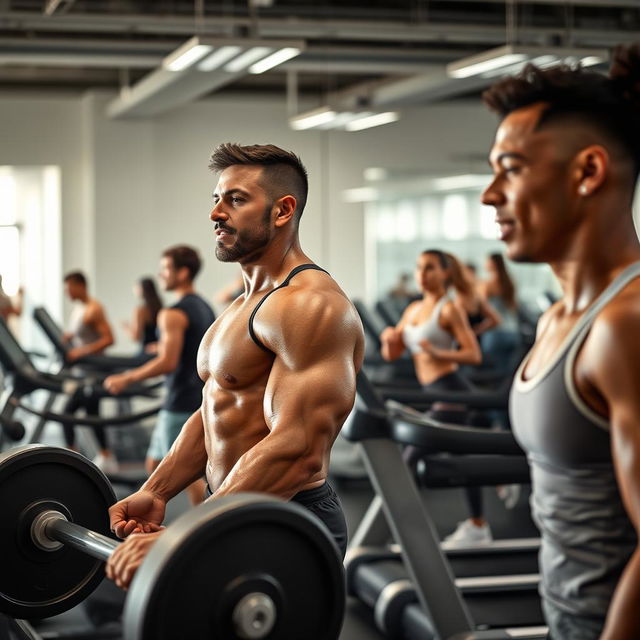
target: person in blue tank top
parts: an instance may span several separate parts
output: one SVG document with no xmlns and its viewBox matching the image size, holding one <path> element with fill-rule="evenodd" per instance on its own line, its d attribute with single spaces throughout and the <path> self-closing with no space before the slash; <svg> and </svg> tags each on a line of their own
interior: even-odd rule
<svg viewBox="0 0 640 640">
<path fill-rule="evenodd" d="M 482 195 L 483 204 L 495 207 L 499 232 L 509 260 L 550 265 L 562 288 L 563 296 L 544 313 L 539 322 L 535 343 L 517 371 L 511 393 L 510 410 L 514 433 L 529 457 L 532 479 L 532 512 L 541 532 L 541 596 L 552 640 L 632 640 L 640 636 L 640 550 L 637 543 L 640 524 L 640 339 L 640 246 L 633 222 L 632 205 L 640 164 L 640 44 L 616 48 L 609 75 L 563 65 L 542 70 L 529 65 L 516 77 L 501 80 L 484 94 L 485 103 L 502 118 L 489 157 L 495 176 Z"/>
<path fill-rule="evenodd" d="M 196 364 L 198 349 L 204 335 L 216 318 L 207 301 L 195 292 L 194 280 L 201 268 L 201 260 L 197 251 L 190 246 L 178 245 L 168 248 L 163 252 L 160 263 L 159 277 L 164 289 L 175 293 L 178 299 L 173 306 L 159 310 L 157 319 L 159 337 L 156 356 L 142 366 L 108 377 L 104 382 L 105 388 L 114 394 L 118 394 L 132 383 L 165 374 L 166 397 L 152 436 L 146 459 L 146 470 L 151 474 L 169 451 L 184 424 L 201 405 L 203 383 L 197 373 Z M 204 481 L 195 477 L 188 489 L 190 499 L 193 504 L 201 503 L 204 490 Z"/>
<path fill-rule="evenodd" d="M 216 256 L 221 262 L 239 262 L 243 275 L 244 291 L 228 306 L 205 335 L 198 356 L 198 371 L 204 383 L 200 405 L 186 422 L 172 448 L 140 490 L 109 509 L 112 531 L 126 539 L 107 564 L 107 576 L 126 587 L 139 563 L 158 538 L 167 501 L 201 474 L 206 474 L 208 500 L 245 491 L 268 493 L 300 504 L 310 512 L 335 540 L 336 547 L 344 556 L 347 540 L 346 522 L 338 496 L 327 481 L 331 448 L 355 401 L 356 374 L 363 363 L 364 331 L 354 306 L 335 280 L 304 253 L 297 234 L 307 195 L 307 173 L 298 156 L 273 145 L 243 146 L 229 143 L 218 146 L 211 157 L 210 168 L 218 174 L 210 217 Z M 130 536 L 134 531 L 148 534 Z"/>
</svg>

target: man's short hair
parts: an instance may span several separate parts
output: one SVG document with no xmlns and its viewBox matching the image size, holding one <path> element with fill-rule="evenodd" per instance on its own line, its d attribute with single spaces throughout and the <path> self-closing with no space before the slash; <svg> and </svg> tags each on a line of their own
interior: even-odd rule
<svg viewBox="0 0 640 640">
<path fill-rule="evenodd" d="M 262 180 L 262 186 L 272 199 L 277 199 L 286 195 L 293 195 L 296 201 L 295 219 L 298 223 L 306 204 L 308 191 L 308 179 L 307 172 L 299 157 L 293 153 L 282 149 L 274 145 L 255 145 L 243 146 L 232 143 L 223 143 L 213 151 L 210 158 L 209 167 L 212 171 L 220 172 L 231 166 L 238 165 L 255 165 L 263 167 Z"/>
<path fill-rule="evenodd" d="M 615 143 L 633 162 L 635 178 L 640 170 L 640 43 L 628 46 L 618 46 L 614 52 L 608 76 L 581 68 L 564 65 L 543 69 L 528 64 L 519 75 L 502 79 L 483 93 L 483 100 L 489 108 L 503 118 L 513 111 L 537 103 L 547 103 L 537 125 L 538 129 L 553 121 L 582 121 Z"/>
<path fill-rule="evenodd" d="M 70 282 L 84 286 L 85 288 L 89 285 L 86 277 L 84 273 L 80 271 L 72 271 L 67 273 L 64 277 L 64 282 Z"/>
<path fill-rule="evenodd" d="M 191 281 L 194 280 L 201 268 L 202 262 L 198 252 L 192 247 L 185 245 L 176 245 L 166 249 L 162 254 L 163 257 L 167 257 L 171 259 L 176 270 L 184 267 L 188 269 Z"/>
</svg>

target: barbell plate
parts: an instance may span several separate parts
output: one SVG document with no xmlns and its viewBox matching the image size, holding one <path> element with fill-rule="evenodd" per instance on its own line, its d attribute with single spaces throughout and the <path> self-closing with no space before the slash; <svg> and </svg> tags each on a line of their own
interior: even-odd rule
<svg viewBox="0 0 640 640">
<path fill-rule="evenodd" d="M 3 553 L 3 566 L 0 575 L 0 611 L 15 618 L 36 619 L 57 615 L 73 607 L 89 595 L 104 577 L 103 562 L 66 546 L 52 552 L 39 549 L 32 542 L 30 528 L 33 518 L 43 510 L 56 510 L 62 512 L 71 521 L 106 535 L 110 535 L 108 507 L 115 502 L 115 496 L 108 480 L 98 468 L 80 454 L 64 449 L 40 445 L 31 445 L 10 450 L 0 455 L 0 547 Z"/>
<path fill-rule="evenodd" d="M 303 639 L 334 640 L 338 637 L 344 616 L 345 586 L 342 560 L 333 539 L 321 523 L 304 507 L 261 494 L 238 494 L 200 505 L 181 516 L 158 538 L 133 580 L 124 610 L 124 635 L 126 640 L 231 639 L 239 637 L 234 631 L 233 614 L 236 606 L 247 593 L 266 593 L 276 606 L 276 621 L 265 638 L 283 640 Z"/>
</svg>

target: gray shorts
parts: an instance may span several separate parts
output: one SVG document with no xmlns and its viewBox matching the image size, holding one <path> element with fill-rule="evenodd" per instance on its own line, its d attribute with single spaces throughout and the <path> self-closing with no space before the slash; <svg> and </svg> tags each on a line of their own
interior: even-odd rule
<svg viewBox="0 0 640 640">
<path fill-rule="evenodd" d="M 599 640 L 604 626 L 604 618 L 581 616 L 576 614 L 572 614 L 560 609 L 549 601 L 543 598 L 542 603 L 544 614 L 549 630 L 548 640 Z"/>
<path fill-rule="evenodd" d="M 192 414 L 192 412 L 174 412 L 166 410 L 161 410 L 158 415 L 158 419 L 153 431 L 147 453 L 147 457 L 154 460 L 161 460 L 165 457 L 181 430 L 185 423 Z"/>
</svg>

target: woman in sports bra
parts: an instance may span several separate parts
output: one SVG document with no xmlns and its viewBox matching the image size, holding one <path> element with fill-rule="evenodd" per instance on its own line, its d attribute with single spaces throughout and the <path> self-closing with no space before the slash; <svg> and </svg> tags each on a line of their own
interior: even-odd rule
<svg viewBox="0 0 640 640">
<path fill-rule="evenodd" d="M 381 333 L 382 357 L 389 361 L 399 359 L 407 348 L 411 352 L 418 380 L 422 386 L 431 390 L 455 391 L 471 389 L 468 383 L 458 372 L 459 364 L 479 364 L 481 360 L 480 348 L 466 316 L 447 296 L 449 273 L 449 262 L 445 254 L 439 250 L 431 249 L 419 254 L 415 272 L 416 282 L 422 294 L 422 298 L 410 304 L 405 310 L 397 327 L 388 327 Z"/>
<path fill-rule="evenodd" d="M 413 359 L 417 379 L 426 391 L 472 391 L 472 386 L 458 370 L 461 364 L 478 365 L 481 361 L 480 347 L 466 315 L 447 295 L 450 276 L 450 262 L 445 253 L 435 249 L 428 249 L 418 256 L 415 272 L 416 282 L 423 298 L 410 304 L 404 312 L 397 326 L 385 328 L 380 337 L 382 344 L 381 354 L 384 359 L 390 361 L 400 358 L 407 348 Z M 454 533 L 445 539 L 453 544 L 471 544 L 491 541 L 490 529 L 483 516 L 482 494 L 479 487 L 470 487 L 466 490 L 471 518 L 462 523 Z M 458 404 L 434 403 L 427 415 L 444 423 L 466 424 L 467 416 L 466 407 Z M 417 451 L 407 449 L 405 456 L 411 464 Z"/>
</svg>

